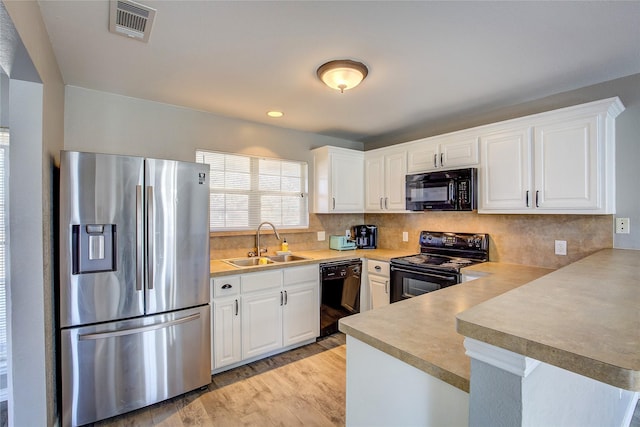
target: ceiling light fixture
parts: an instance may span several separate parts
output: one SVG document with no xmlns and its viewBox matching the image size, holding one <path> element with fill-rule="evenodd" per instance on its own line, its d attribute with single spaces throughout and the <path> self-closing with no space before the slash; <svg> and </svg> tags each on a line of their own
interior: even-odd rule
<svg viewBox="0 0 640 427">
<path fill-rule="evenodd" d="M 283 112 L 279 111 L 268 111 L 267 114 L 270 117 L 275 118 L 279 118 L 283 116 L 284 115 Z"/>
<path fill-rule="evenodd" d="M 331 88 L 338 90 L 342 93 L 346 90 L 352 89 L 361 83 L 368 74 L 368 69 L 363 63 L 350 60 L 333 60 L 322 65 L 318 68 L 317 73 L 318 78 Z"/>
</svg>

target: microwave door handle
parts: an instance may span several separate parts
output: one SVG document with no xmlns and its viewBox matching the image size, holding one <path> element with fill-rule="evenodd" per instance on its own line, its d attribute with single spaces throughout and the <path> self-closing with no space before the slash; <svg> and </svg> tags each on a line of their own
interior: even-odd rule
<svg viewBox="0 0 640 427">
<path fill-rule="evenodd" d="M 455 191 L 455 187 L 453 182 L 450 182 L 449 185 L 449 201 L 453 204 L 456 198 L 454 193 Z"/>
</svg>

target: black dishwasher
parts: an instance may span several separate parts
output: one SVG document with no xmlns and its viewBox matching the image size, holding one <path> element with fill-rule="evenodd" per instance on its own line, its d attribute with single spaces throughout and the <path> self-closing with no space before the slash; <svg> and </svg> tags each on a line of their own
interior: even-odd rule
<svg viewBox="0 0 640 427">
<path fill-rule="evenodd" d="M 321 300 L 320 321 L 320 336 L 326 336 L 334 333 L 338 331 L 338 320 L 343 317 L 360 312 L 360 291 L 362 264 L 360 259 L 345 260 L 323 263 L 320 265 Z"/>
</svg>

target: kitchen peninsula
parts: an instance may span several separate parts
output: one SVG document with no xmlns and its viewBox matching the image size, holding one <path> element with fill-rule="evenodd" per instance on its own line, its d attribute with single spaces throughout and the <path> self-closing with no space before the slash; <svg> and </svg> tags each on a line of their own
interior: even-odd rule
<svg viewBox="0 0 640 427">
<path fill-rule="evenodd" d="M 566 424 L 568 418 L 575 424 L 590 425 L 606 420 L 608 425 L 621 425 L 634 407 L 640 385 L 640 328 L 638 276 L 640 263 L 640 251 L 610 250 L 602 251 L 554 272 L 547 269 L 487 262 L 471 268 L 479 279 L 341 320 L 340 330 L 347 334 L 347 425 L 396 423 L 428 425 L 524 425 L 528 422 Z M 522 374 L 518 377 L 499 363 L 492 364 L 486 353 L 523 363 Z M 545 394 L 554 397 L 555 403 L 543 400 Z M 482 345 L 496 349 L 492 354 Z M 472 358 L 465 355 L 465 345 Z M 465 341 L 463 334 L 474 339 Z"/>
</svg>

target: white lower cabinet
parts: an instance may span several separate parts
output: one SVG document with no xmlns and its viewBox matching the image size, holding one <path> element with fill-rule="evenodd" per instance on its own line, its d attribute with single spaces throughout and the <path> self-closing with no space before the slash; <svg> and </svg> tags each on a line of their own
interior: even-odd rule
<svg viewBox="0 0 640 427">
<path fill-rule="evenodd" d="M 247 359 L 282 347 L 282 309 L 281 302 L 283 297 L 280 289 L 243 295 L 242 304 L 242 358 Z"/>
<path fill-rule="evenodd" d="M 233 364 L 238 362 L 242 359 L 241 348 L 241 320 L 239 315 L 240 305 L 240 276 L 228 276 L 226 277 L 216 278 L 211 280 L 212 287 L 211 294 L 213 298 L 211 306 L 212 310 L 211 320 L 212 324 L 211 330 L 213 335 L 211 343 L 212 343 L 212 369 Z"/>
<path fill-rule="evenodd" d="M 320 310 L 319 295 L 319 276 L 318 265 L 314 264 L 218 278 L 212 280 L 214 298 L 212 304 L 213 315 L 212 370 L 219 371 L 286 349 L 313 341 L 319 334 L 319 314 Z M 227 295 L 221 289 L 226 285 L 232 288 L 226 288 Z M 238 290 L 229 297 L 230 289 Z"/>
<path fill-rule="evenodd" d="M 319 286 L 318 268 L 315 265 L 313 269 L 294 271 L 284 270 L 284 276 L 285 280 L 284 285 L 283 328 L 283 345 L 286 347 L 318 337 L 320 333 Z M 301 277 L 295 277 L 297 273 L 301 273 Z"/>
<path fill-rule="evenodd" d="M 241 324 L 239 314 L 239 297 L 233 298 L 222 298 L 214 300 L 212 307 L 213 312 L 212 321 L 213 340 L 212 363 L 212 367 L 220 367 L 235 363 L 240 361 L 242 357 L 241 348 Z"/>
<path fill-rule="evenodd" d="M 371 260 L 367 260 L 367 274 L 369 287 L 369 291 L 371 298 L 371 308 L 373 309 L 390 304 L 390 274 L 389 263 L 381 261 Z"/>
</svg>

